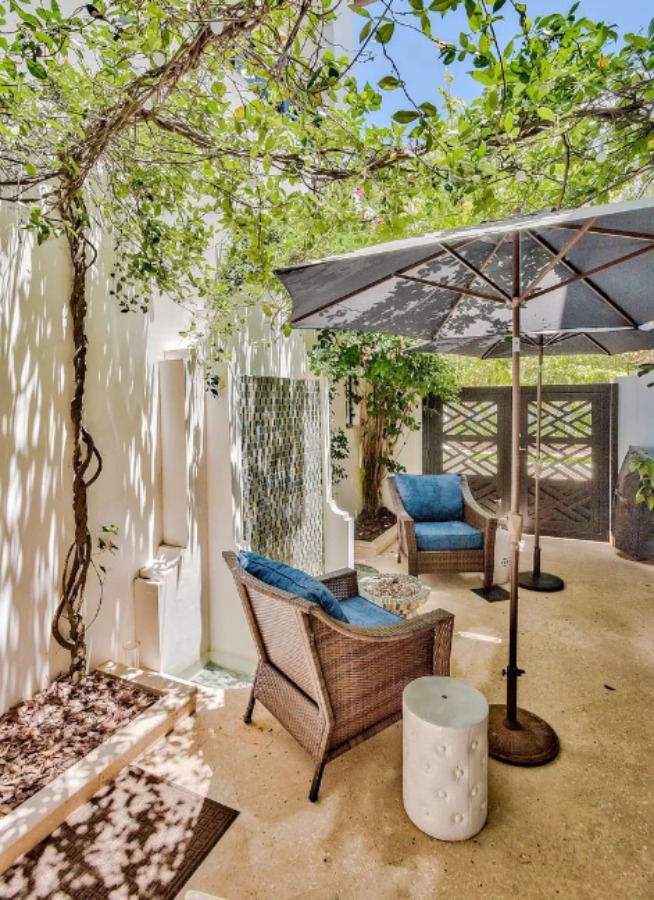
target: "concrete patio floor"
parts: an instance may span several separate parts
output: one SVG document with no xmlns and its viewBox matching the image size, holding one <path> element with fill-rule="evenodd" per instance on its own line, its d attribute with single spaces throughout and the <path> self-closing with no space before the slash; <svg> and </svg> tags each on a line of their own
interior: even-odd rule
<svg viewBox="0 0 654 900">
<path fill-rule="evenodd" d="M 178 897 L 193 889 L 232 900 L 243 898 L 329 900 L 359 898 L 549 898 L 650 900 L 654 895 L 654 631 L 654 566 L 623 559 L 607 544 L 544 539 L 543 568 L 564 577 L 567 589 L 552 596 L 521 591 L 519 664 L 527 670 L 519 685 L 519 704 L 549 721 L 562 741 L 560 756 L 547 766 L 525 770 L 489 760 L 489 813 L 487 825 L 473 840 L 450 844 L 429 838 L 412 825 L 402 809 L 400 722 L 326 766 L 319 803 L 309 804 L 307 797 L 313 767 L 309 758 L 258 704 L 252 727 L 242 723 L 248 690 L 198 690 L 198 713 L 142 756 L 138 764 L 239 810 L 240 815 Z M 508 602 L 488 604 L 469 590 L 481 586 L 477 575 L 435 576 L 420 576 L 434 588 L 423 610 L 440 606 L 456 614 L 451 673 L 482 690 L 490 702 L 504 702 Z M 381 557 L 362 559 L 384 571 L 400 571 L 393 547 Z M 529 542 L 520 568 L 530 568 Z"/>
</svg>

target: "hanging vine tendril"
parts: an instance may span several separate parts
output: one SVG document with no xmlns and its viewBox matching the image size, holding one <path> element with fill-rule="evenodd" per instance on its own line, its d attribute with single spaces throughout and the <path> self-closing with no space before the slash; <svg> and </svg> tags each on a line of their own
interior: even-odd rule
<svg viewBox="0 0 654 900">
<path fill-rule="evenodd" d="M 94 264 L 97 254 L 87 235 L 89 221 L 82 195 L 75 193 L 66 198 L 62 206 L 73 276 L 69 305 L 71 316 L 74 351 L 73 361 L 74 387 L 70 410 L 73 429 L 73 490 L 74 538 L 66 557 L 62 575 L 61 594 L 52 622 L 52 634 L 57 643 L 69 652 L 71 659 L 69 673 L 75 682 L 85 675 L 87 666 L 86 631 L 83 612 L 88 575 L 92 562 L 93 541 L 88 525 L 88 489 L 97 480 L 102 470 L 102 458 L 91 436 L 83 426 L 87 357 L 86 317 L 87 313 L 86 276 L 89 269 Z"/>
</svg>

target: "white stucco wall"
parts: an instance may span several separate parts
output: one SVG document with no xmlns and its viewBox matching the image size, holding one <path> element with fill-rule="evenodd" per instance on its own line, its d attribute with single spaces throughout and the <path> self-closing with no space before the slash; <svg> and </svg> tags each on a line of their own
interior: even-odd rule
<svg viewBox="0 0 654 900">
<path fill-rule="evenodd" d="M 630 445 L 654 446 L 654 387 L 647 387 L 648 383 L 654 380 L 654 376 L 616 378 L 618 389 L 618 438 L 617 457 L 619 467 L 628 451 Z"/>
<path fill-rule="evenodd" d="M 66 243 L 54 240 L 38 248 L 31 234 L 17 230 L 14 212 L 3 210 L 0 215 L 0 274 L 3 300 L 0 312 L 0 425 L 2 432 L 0 462 L 0 711 L 37 691 L 66 666 L 67 654 L 52 641 L 50 630 L 64 559 L 72 537 L 71 470 L 68 418 L 72 387 L 71 374 L 72 348 L 67 307 L 70 273 Z M 183 312 L 169 301 L 160 300 L 147 315 L 122 315 L 108 292 L 112 253 L 105 245 L 89 281 L 88 364 L 86 423 L 103 457 L 103 473 L 89 491 L 89 523 L 94 533 L 103 525 L 117 525 L 117 553 L 96 558 L 108 571 L 101 608 L 88 634 L 90 661 L 94 665 L 110 658 L 120 659 L 122 645 L 134 637 L 133 580 L 141 567 L 155 556 L 161 537 L 158 379 L 157 366 L 165 351 L 180 347 L 179 331 L 186 324 Z M 99 590 L 90 579 L 86 614 L 91 620 L 97 611 Z M 193 521 L 195 532 L 200 533 L 201 521 Z"/>
</svg>

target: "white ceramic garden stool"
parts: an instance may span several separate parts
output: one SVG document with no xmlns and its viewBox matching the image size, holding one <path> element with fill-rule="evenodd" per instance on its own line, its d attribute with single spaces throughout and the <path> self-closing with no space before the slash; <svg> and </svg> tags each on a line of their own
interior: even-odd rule
<svg viewBox="0 0 654 900">
<path fill-rule="evenodd" d="M 426 676 L 413 681 L 405 688 L 403 696 L 403 800 L 406 813 L 415 825 L 430 836 L 449 841 L 465 840 L 477 834 L 485 824 L 487 816 L 488 703 L 483 694 L 473 687 L 457 679 L 440 676 Z"/>
</svg>

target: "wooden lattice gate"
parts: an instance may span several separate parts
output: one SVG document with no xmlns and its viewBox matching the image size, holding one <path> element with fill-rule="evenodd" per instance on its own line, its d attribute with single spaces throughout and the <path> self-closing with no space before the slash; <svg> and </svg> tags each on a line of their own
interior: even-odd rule
<svg viewBox="0 0 654 900">
<path fill-rule="evenodd" d="M 616 394 L 614 385 L 603 384 L 578 387 L 547 387 L 543 388 L 541 491 L 541 532 L 547 535 L 593 540 L 608 540 L 610 528 L 610 501 L 616 468 L 615 452 Z M 474 494 L 481 505 L 497 514 L 507 513 L 510 502 L 510 449 L 511 405 L 510 388 L 464 388 L 457 403 L 445 403 L 429 398 L 425 401 L 423 432 L 423 469 L 424 473 L 459 472 L 466 474 Z M 523 389 L 521 416 L 522 451 L 521 458 L 522 510 L 527 531 L 532 530 L 536 414 L 535 389 Z"/>
</svg>

